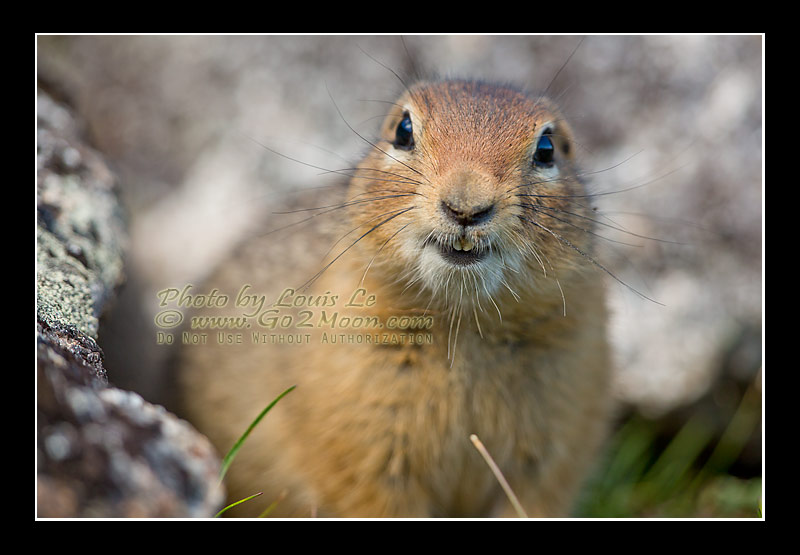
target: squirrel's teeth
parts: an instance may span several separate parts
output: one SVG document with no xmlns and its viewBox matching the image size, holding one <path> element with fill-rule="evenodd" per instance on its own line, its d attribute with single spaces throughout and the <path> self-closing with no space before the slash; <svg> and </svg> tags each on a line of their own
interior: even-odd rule
<svg viewBox="0 0 800 555">
<path fill-rule="evenodd" d="M 463 237 L 454 239 L 452 243 L 452 248 L 457 251 L 470 251 L 476 246 L 468 237 Z"/>
</svg>

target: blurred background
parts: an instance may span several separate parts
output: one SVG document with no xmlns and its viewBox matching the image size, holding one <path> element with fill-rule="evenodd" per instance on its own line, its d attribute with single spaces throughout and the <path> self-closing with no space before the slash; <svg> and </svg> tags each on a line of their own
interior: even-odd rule
<svg viewBox="0 0 800 555">
<path fill-rule="evenodd" d="M 164 369 L 169 352 L 155 340 L 159 290 L 199 282 L 249 233 L 284 224 L 275 212 L 300 190 L 331 185 L 336 177 L 321 170 L 348 167 L 366 147 L 350 126 L 367 138 L 375 133 L 386 107 L 406 81 L 418 75 L 470 77 L 513 83 L 535 92 L 546 90 L 563 108 L 578 137 L 579 160 L 595 197 L 604 245 L 598 260 L 615 275 L 608 279 L 618 366 L 615 387 L 622 407 L 607 452 L 581 502 L 576 517 L 758 517 L 763 487 L 762 403 L 763 395 L 763 36 L 71 36 L 38 36 L 38 83 L 85 118 L 88 138 L 119 173 L 130 225 L 127 281 L 112 311 L 102 320 L 99 336 L 111 382 L 157 403 L 164 402 Z"/>
</svg>

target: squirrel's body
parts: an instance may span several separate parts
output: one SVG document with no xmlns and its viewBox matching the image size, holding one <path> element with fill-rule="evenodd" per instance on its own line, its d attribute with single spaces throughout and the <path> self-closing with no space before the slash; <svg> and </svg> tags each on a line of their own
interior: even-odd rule
<svg viewBox="0 0 800 555">
<path fill-rule="evenodd" d="M 320 204 L 342 206 L 328 217 L 314 218 L 310 227 L 253 239 L 207 285 L 233 297 L 248 283 L 248 294 L 264 295 L 271 305 L 289 288 L 298 291 L 286 295 L 278 316 L 294 318 L 289 328 L 262 329 L 254 319 L 239 345 L 191 345 L 184 349 L 179 376 L 186 416 L 225 453 L 264 406 L 292 384 L 298 388 L 280 401 L 252 433 L 230 469 L 227 481 L 232 501 L 263 490 L 266 505 L 281 496 L 273 516 L 427 517 L 432 516 L 515 516 L 495 476 L 469 439 L 473 433 L 481 439 L 530 516 L 566 516 L 603 438 L 610 411 L 610 368 L 602 278 L 594 262 L 591 208 L 571 161 L 575 150 L 568 126 L 550 102 L 501 87 L 466 80 L 416 84 L 394 104 L 380 135 L 353 175 L 345 198 Z M 257 515 L 264 507 L 248 501 L 238 514 Z M 399 321 L 413 323 L 413 330 L 386 327 Z M 359 306 L 345 306 L 357 290 Z M 230 303 L 231 315 L 249 312 Z M 332 218 L 337 226 L 316 225 Z M 315 276 L 307 291 L 298 288 Z"/>
</svg>

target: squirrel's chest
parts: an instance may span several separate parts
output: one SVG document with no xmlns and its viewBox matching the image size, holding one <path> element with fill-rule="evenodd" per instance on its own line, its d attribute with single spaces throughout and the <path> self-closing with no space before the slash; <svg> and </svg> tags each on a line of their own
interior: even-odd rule
<svg viewBox="0 0 800 555">
<path fill-rule="evenodd" d="M 371 475 L 388 490 L 398 493 L 415 491 L 429 503 L 428 509 L 436 515 L 487 516 L 504 495 L 499 483 L 471 440 L 473 434 L 479 438 L 509 481 L 517 480 L 535 470 L 551 438 L 546 411 L 538 399 L 545 391 L 533 358 L 511 346 L 495 346 L 491 349 L 465 341 L 458 349 L 455 359 L 448 358 L 446 345 L 423 345 L 389 348 L 342 345 L 325 351 L 325 360 L 311 366 L 316 371 L 297 389 L 307 386 L 314 389 L 308 397 L 315 401 L 298 408 L 293 422 L 302 428 L 300 436 L 311 439 L 333 459 L 343 461 L 336 467 L 356 481 Z"/>
<path fill-rule="evenodd" d="M 536 407 L 537 386 L 535 378 L 520 358 L 498 352 L 493 363 L 497 366 L 478 369 L 473 366 L 475 358 L 461 362 L 456 359 L 450 367 L 446 360 L 436 362 L 436 357 L 426 357 L 426 363 L 405 368 L 389 390 L 398 395 L 394 403 L 390 393 L 384 397 L 391 407 L 391 419 L 383 431 L 389 439 L 386 443 L 386 477 L 400 484 L 414 483 L 425 490 L 432 500 L 434 512 L 438 506 L 443 514 L 461 514 L 465 516 L 485 516 L 503 495 L 497 479 L 471 440 L 472 435 L 477 436 L 509 479 L 529 473 L 535 466 L 548 435 L 547 427 Z"/>
</svg>

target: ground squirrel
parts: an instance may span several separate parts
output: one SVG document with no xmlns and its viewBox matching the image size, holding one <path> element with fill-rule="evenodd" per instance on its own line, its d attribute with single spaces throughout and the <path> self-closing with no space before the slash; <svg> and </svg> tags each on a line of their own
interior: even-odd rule
<svg viewBox="0 0 800 555">
<path fill-rule="evenodd" d="M 480 437 L 529 516 L 566 516 L 601 444 L 611 410 L 610 367 L 602 268 L 595 254 L 591 200 L 574 165 L 576 146 L 570 127 L 552 101 L 510 87 L 469 80 L 424 81 L 409 87 L 391 107 L 377 139 L 367 139 L 368 151 L 356 168 L 341 171 L 351 176 L 341 199 L 319 201 L 305 223 L 249 241 L 196 293 L 216 291 L 229 297 L 225 310 L 212 307 L 203 314 L 246 317 L 246 327 L 209 331 L 206 343 L 183 347 L 178 376 L 185 415 L 225 453 L 264 406 L 289 386 L 297 385 L 253 431 L 229 471 L 227 481 L 232 501 L 263 490 L 264 503 L 244 502 L 236 514 L 254 516 L 277 498 L 272 516 L 369 517 L 459 517 L 516 516 L 501 486 L 471 442 L 471 433 Z"/>
</svg>

